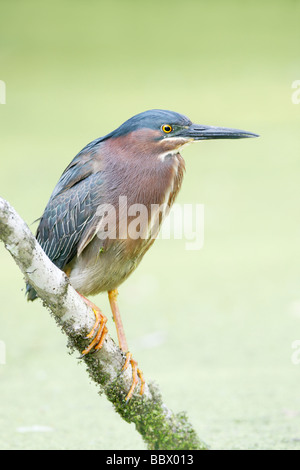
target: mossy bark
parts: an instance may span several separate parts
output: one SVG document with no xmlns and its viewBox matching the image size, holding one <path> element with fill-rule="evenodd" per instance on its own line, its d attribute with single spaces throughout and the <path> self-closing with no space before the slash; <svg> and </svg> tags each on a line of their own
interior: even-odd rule
<svg viewBox="0 0 300 470">
<path fill-rule="evenodd" d="M 151 383 L 145 384 L 145 390 L 143 396 L 139 395 L 138 387 L 130 401 L 126 404 L 125 399 L 131 384 L 131 367 L 120 373 L 124 362 L 124 355 L 108 334 L 101 350 L 96 353 L 89 354 L 82 359 L 85 363 L 89 374 L 93 381 L 99 385 L 99 392 L 106 395 L 107 399 L 113 404 L 116 411 L 126 422 L 135 424 L 137 430 L 141 435 L 149 450 L 204 450 L 208 447 L 201 441 L 184 413 L 175 414 L 164 404 L 158 387 Z M 86 348 L 88 341 L 85 337 L 92 327 L 94 322 L 94 313 L 85 303 L 69 283 L 68 278 L 50 261 L 41 248 L 25 223 L 8 202 L 0 197 L 0 238 L 23 273 L 25 278 L 35 289 L 37 293 L 58 324 L 67 335 L 70 349 L 80 352 Z"/>
</svg>

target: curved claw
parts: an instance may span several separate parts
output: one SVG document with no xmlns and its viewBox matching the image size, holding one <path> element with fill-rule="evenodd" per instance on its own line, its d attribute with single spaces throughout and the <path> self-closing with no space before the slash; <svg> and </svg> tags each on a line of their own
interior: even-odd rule
<svg viewBox="0 0 300 470">
<path fill-rule="evenodd" d="M 122 368 L 122 371 L 126 370 L 130 364 L 132 368 L 132 384 L 130 389 L 125 399 L 126 403 L 128 403 L 131 398 L 138 383 L 140 378 L 141 384 L 140 391 L 140 395 L 143 395 L 144 391 L 145 382 L 144 377 L 140 369 L 138 369 L 137 364 L 138 364 L 132 357 L 132 353 L 128 352 L 127 351 L 125 362 Z"/>
<path fill-rule="evenodd" d="M 93 348 L 97 351 L 101 349 L 103 345 L 103 343 L 107 334 L 108 330 L 106 326 L 107 319 L 101 312 L 97 307 L 97 309 L 93 308 L 93 309 L 96 319 L 95 323 L 92 329 L 86 338 L 92 338 L 95 334 L 96 330 L 98 332 L 97 333 L 95 337 L 91 342 L 87 348 L 83 351 L 81 357 L 83 357 L 90 352 Z"/>
</svg>

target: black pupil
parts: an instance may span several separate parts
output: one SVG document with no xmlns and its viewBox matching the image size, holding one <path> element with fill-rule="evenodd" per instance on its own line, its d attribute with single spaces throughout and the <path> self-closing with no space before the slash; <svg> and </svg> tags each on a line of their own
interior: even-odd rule
<svg viewBox="0 0 300 470">
<path fill-rule="evenodd" d="M 171 127 L 167 125 L 165 127 L 164 125 L 164 129 L 166 132 L 170 132 L 171 131 Z"/>
</svg>

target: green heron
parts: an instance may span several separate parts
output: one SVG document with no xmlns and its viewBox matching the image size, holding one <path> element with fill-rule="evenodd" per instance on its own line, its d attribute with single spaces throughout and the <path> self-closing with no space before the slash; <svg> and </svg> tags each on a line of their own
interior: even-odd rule
<svg viewBox="0 0 300 470">
<path fill-rule="evenodd" d="M 88 336 L 90 340 L 89 346 L 82 352 L 83 357 L 89 353 L 101 349 L 107 333 L 106 318 L 98 307 L 85 297 L 107 291 L 116 327 L 120 349 L 127 355 L 122 371 L 132 364 L 132 384 L 125 401 L 130 399 L 140 378 L 140 394 L 143 395 L 144 385 L 143 375 L 128 349 L 117 301 L 118 288 L 136 268 L 151 245 L 168 210 L 151 211 L 152 205 L 171 207 L 180 189 L 186 165 L 178 150 L 188 143 L 209 139 L 233 139 L 257 137 L 255 134 L 241 130 L 193 124 L 186 116 L 167 110 L 148 110 L 129 119 L 118 128 L 110 133 L 91 142 L 78 153 L 63 173 L 54 190 L 39 223 L 36 237 L 41 246 L 53 263 L 66 273 L 72 285 L 94 311 L 95 317 L 95 324 Z M 143 230 L 139 227 L 138 236 L 130 236 L 128 228 L 134 217 L 120 208 L 120 202 L 126 198 L 127 207 L 144 207 L 148 211 Z M 27 300 L 33 300 L 38 296 L 33 288 L 27 284 Z"/>
</svg>

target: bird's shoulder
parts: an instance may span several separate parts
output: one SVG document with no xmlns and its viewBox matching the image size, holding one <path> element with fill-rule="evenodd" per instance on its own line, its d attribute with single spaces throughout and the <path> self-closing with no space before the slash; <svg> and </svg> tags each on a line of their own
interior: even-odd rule
<svg viewBox="0 0 300 470">
<path fill-rule="evenodd" d="M 103 159 L 101 149 L 101 137 L 88 144 L 77 154 L 63 172 L 51 195 L 50 200 L 84 180 L 93 174 L 96 174 L 101 172 L 103 168 Z"/>
<path fill-rule="evenodd" d="M 77 253 L 79 248 L 82 244 L 83 239 L 87 242 L 93 237 L 97 224 L 97 209 L 104 196 L 101 151 L 96 141 L 94 141 L 77 154 L 65 170 L 59 180 L 50 198 L 42 216 L 37 230 L 36 237 L 42 247 L 50 259 L 54 262 L 62 269 Z"/>
</svg>

